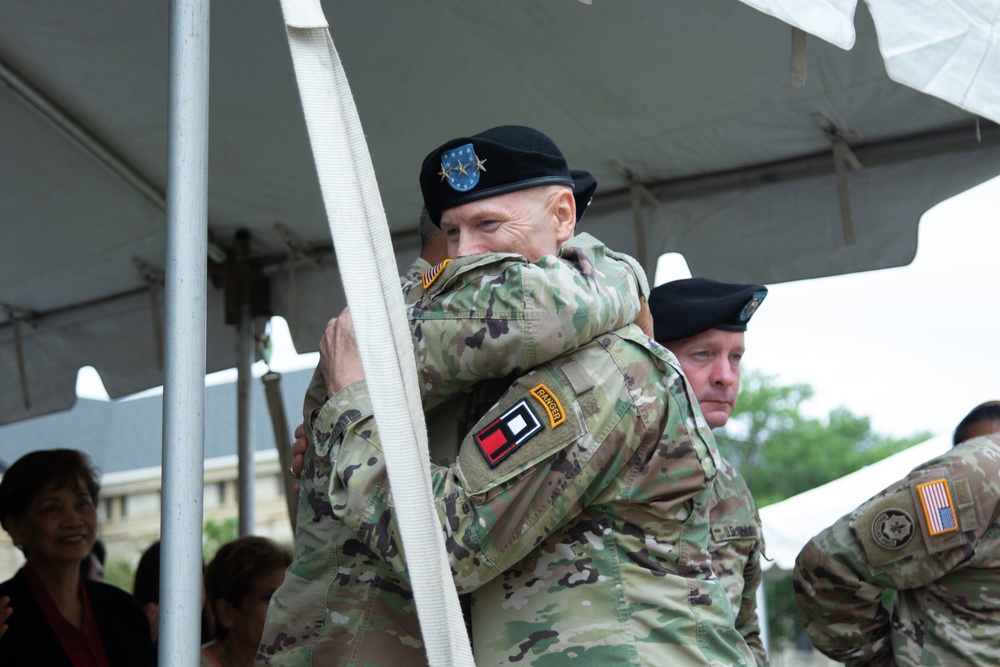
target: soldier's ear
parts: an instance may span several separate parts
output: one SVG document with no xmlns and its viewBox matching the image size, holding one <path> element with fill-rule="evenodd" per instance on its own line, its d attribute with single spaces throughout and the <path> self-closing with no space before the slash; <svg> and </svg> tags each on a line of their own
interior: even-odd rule
<svg viewBox="0 0 1000 667">
<path fill-rule="evenodd" d="M 555 217 L 557 240 L 559 244 L 561 244 L 574 236 L 575 231 L 576 221 L 576 202 L 572 190 L 568 188 L 564 188 L 559 191 L 553 203 L 552 213 Z"/>
</svg>

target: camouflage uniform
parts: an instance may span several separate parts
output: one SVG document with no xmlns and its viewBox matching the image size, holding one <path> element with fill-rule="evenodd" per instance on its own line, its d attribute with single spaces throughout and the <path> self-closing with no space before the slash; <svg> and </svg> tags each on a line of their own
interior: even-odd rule
<svg viewBox="0 0 1000 667">
<path fill-rule="evenodd" d="M 736 628 L 746 641 L 759 667 L 765 667 L 769 664 L 761 636 L 756 600 L 757 591 L 762 582 L 763 574 L 760 562 L 764 549 L 763 535 L 760 518 L 756 504 L 743 477 L 724 457 L 715 481 L 710 510 L 712 569 L 724 586 L 736 617 Z"/>
<path fill-rule="evenodd" d="M 491 342 L 490 355 L 468 354 L 454 372 L 502 377 L 558 355 L 578 343 L 563 332 L 577 332 L 581 341 L 635 318 L 639 294 L 647 291 L 642 273 L 635 261 L 609 252 L 590 235 L 581 235 L 564 244 L 559 259 L 544 257 L 534 266 L 515 254 L 471 257 L 447 263 L 443 271 L 418 260 L 402 279 L 417 335 L 415 342 L 417 358 L 423 361 L 421 386 L 428 406 L 454 395 L 447 404 L 427 414 L 432 459 L 444 465 L 454 460 L 460 439 L 484 411 L 500 397 L 510 381 L 480 382 L 473 391 L 458 396 L 459 383 L 435 382 L 441 375 L 429 366 L 435 358 L 425 347 L 430 337 L 473 353 L 482 342 L 483 332 L 501 339 Z M 332 470 L 329 457 L 313 457 L 314 446 L 307 456 L 299 499 L 295 560 L 271 608 L 263 638 L 261 659 L 272 664 L 308 664 L 314 659 L 325 664 L 418 663 L 425 661 L 410 588 L 334 517 L 328 492 Z M 304 409 L 307 425 L 326 400 L 326 386 L 317 372 L 309 388 Z M 424 307 L 424 301 L 447 285 L 454 295 Z M 453 339 L 436 332 L 444 327 Z M 329 614 L 330 624 L 324 629 L 324 617 Z"/>
<path fill-rule="evenodd" d="M 1000 665 L 1000 477 L 1000 434 L 972 439 L 918 468 L 813 538 L 800 553 L 793 574 L 797 601 L 805 627 L 815 645 L 826 654 L 848 665 Z M 897 591 L 891 616 L 881 602 L 885 589 Z"/>
</svg>

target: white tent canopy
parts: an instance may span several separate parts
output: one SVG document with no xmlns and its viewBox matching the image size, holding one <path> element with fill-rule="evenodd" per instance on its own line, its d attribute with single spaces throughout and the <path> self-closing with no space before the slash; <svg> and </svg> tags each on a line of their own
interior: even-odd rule
<svg viewBox="0 0 1000 667">
<path fill-rule="evenodd" d="M 849 52 L 816 38 L 799 39 L 788 24 L 734 0 L 581 3 L 569 0 L 456 3 L 451 0 L 331 0 L 323 4 L 364 125 L 400 263 L 406 265 L 416 251 L 417 167 L 429 148 L 453 136 L 504 123 L 530 124 L 552 135 L 575 167 L 590 169 L 601 184 L 583 228 L 648 261 L 667 251 L 684 253 L 693 274 L 768 283 L 907 264 L 915 254 L 918 217 L 932 205 L 1000 173 L 1000 131 L 968 110 L 987 115 L 1000 78 L 995 46 L 982 30 L 996 25 L 996 1 L 973 3 L 980 11 L 965 14 L 955 2 L 946 26 L 980 51 L 929 62 L 938 80 L 953 80 L 957 62 L 981 85 L 957 106 L 891 81 L 886 72 L 870 14 L 837 1 L 840 31 L 853 24 L 856 36 Z M 0 183 L 0 379 L 0 424 L 72 406 L 76 369 L 93 364 L 114 398 L 162 383 L 162 274 L 165 269 L 168 15 L 162 2 L 8 0 L 0 27 Z M 235 366 L 236 317 L 241 293 L 248 296 L 258 317 L 274 312 L 289 319 L 298 349 L 312 349 L 328 317 L 343 305 L 277 3 L 218 1 L 212 4 L 208 216 L 211 237 L 207 326 L 207 372 Z M 787 2 L 763 9 L 830 40 L 811 15 L 813 3 Z M 805 78 L 803 87 L 790 85 L 789 68 Z M 890 60 L 907 49 L 892 41 Z"/>
<path fill-rule="evenodd" d="M 951 445 L 951 434 L 942 434 L 838 479 L 769 506 L 760 509 L 768 560 L 764 561 L 764 569 L 777 568 L 789 572 L 794 566 L 797 555 L 812 537 L 891 484 L 903 478 L 917 466 L 947 452 Z"/>
</svg>

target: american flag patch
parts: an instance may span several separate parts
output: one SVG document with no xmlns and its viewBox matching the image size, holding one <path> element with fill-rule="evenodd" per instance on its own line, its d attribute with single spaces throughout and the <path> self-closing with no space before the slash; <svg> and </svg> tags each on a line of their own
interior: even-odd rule
<svg viewBox="0 0 1000 667">
<path fill-rule="evenodd" d="M 534 412 L 528 405 L 527 401 L 523 399 L 517 403 L 478 433 L 474 437 L 490 467 L 494 467 L 532 437 L 542 430 L 542 424 Z"/>
<path fill-rule="evenodd" d="M 917 489 L 928 524 L 929 534 L 933 536 L 957 530 L 958 528 L 949 488 L 945 479 L 941 479 L 918 485 Z"/>
<path fill-rule="evenodd" d="M 446 259 L 425 272 L 422 276 L 422 285 L 424 290 L 426 290 L 435 282 L 451 259 Z"/>
</svg>

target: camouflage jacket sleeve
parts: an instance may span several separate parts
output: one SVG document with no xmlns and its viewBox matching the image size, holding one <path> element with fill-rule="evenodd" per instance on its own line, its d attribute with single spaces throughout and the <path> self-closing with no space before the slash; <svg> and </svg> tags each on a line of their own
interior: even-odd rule
<svg viewBox="0 0 1000 667">
<path fill-rule="evenodd" d="M 906 598 L 913 591 L 937 587 L 934 597 L 943 605 L 951 597 L 955 605 L 941 616 L 953 620 L 969 609 L 981 593 L 981 577 L 972 576 L 979 567 L 977 546 L 994 527 L 1000 493 L 995 480 L 1000 472 L 1000 444 L 988 438 L 976 438 L 919 467 L 813 538 L 799 554 L 793 572 L 796 600 L 805 629 L 819 651 L 847 665 L 902 665 L 894 654 L 908 638 L 892 636 L 894 623 L 882 602 L 884 590 L 893 589 Z M 931 649 L 930 636 L 917 638 L 921 648 Z M 919 623 L 914 626 L 915 634 L 923 634 Z M 971 576 L 963 585 L 963 573 Z M 954 640 L 958 632 L 946 632 Z"/>
<path fill-rule="evenodd" d="M 491 254 L 453 259 L 419 273 L 427 264 L 419 259 L 401 279 L 411 329 L 424 408 L 428 410 L 482 380 L 515 376 L 579 347 L 600 334 L 621 328 L 634 320 L 649 289 L 644 273 L 634 258 L 611 251 L 589 234 L 581 234 L 563 243 L 558 256 L 548 255 L 531 264 L 518 254 Z M 304 412 L 306 419 L 326 400 L 326 387 L 317 371 L 309 387 Z"/>
<path fill-rule="evenodd" d="M 540 367 L 519 378 L 464 439 L 456 466 L 430 466 L 433 492 L 457 586 L 461 592 L 474 590 L 526 556 L 543 539 L 575 517 L 614 480 L 642 445 L 651 450 L 661 432 L 645 421 L 650 408 L 636 405 L 622 372 L 599 341 L 594 341 L 567 358 Z M 374 551 L 402 575 L 407 577 L 405 556 L 398 535 L 380 442 L 364 381 L 346 387 L 315 416 L 313 432 L 318 455 L 335 461 L 335 479 L 331 479 L 330 495 L 334 513 Z M 587 378 L 586 398 L 577 401 L 576 391 Z M 698 467 L 702 490 L 706 481 Z M 681 503 L 694 491 L 677 497 Z"/>
<path fill-rule="evenodd" d="M 419 283 L 406 283 L 403 287 L 409 313 L 425 408 L 432 407 L 481 380 L 519 375 L 540 364 L 573 350 L 599 335 L 622 327 L 633 321 L 648 290 L 644 274 L 633 258 L 613 252 L 589 234 L 582 234 L 563 243 L 558 256 L 548 255 L 531 264 L 517 254 L 496 254 L 458 258 L 428 271 Z"/>
</svg>

